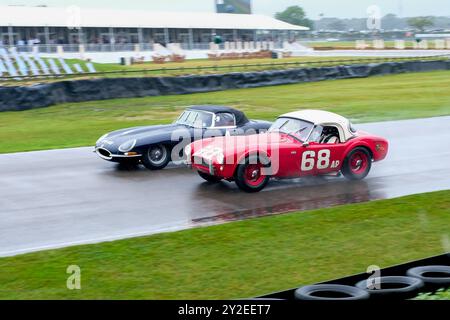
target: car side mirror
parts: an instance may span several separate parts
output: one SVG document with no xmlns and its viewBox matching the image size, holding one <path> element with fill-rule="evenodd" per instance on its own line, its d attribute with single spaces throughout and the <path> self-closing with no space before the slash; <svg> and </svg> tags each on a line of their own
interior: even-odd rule
<svg viewBox="0 0 450 320">
<path fill-rule="evenodd" d="M 303 145 L 303 147 L 309 147 L 310 145 L 310 143 L 306 142 L 304 142 Z"/>
</svg>

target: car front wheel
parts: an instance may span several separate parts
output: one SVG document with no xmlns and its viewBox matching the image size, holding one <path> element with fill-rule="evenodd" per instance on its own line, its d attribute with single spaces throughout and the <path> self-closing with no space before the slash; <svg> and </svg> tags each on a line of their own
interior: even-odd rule
<svg viewBox="0 0 450 320">
<path fill-rule="evenodd" d="M 126 166 L 138 166 L 140 163 L 140 159 L 138 158 L 123 158 L 125 159 L 121 159 L 118 161 L 119 165 Z"/>
<path fill-rule="evenodd" d="M 170 160 L 170 156 L 168 148 L 164 145 L 160 144 L 161 145 L 154 145 L 149 147 L 142 157 L 142 162 L 145 167 L 150 170 L 161 170 L 167 166 Z"/>
<path fill-rule="evenodd" d="M 347 156 L 344 161 L 343 166 L 341 171 L 346 178 L 350 180 L 361 180 L 365 178 L 368 174 L 371 168 L 372 163 L 372 159 L 370 154 L 366 148 L 361 147 L 357 147 L 350 152 Z"/>
<path fill-rule="evenodd" d="M 252 193 L 257 192 L 263 190 L 270 180 L 270 176 L 263 175 L 263 170 L 265 166 L 259 159 L 257 156 L 251 156 L 246 159 L 245 164 L 240 164 L 237 168 L 235 176 L 235 181 L 238 187 L 242 190 L 246 192 Z"/>
</svg>

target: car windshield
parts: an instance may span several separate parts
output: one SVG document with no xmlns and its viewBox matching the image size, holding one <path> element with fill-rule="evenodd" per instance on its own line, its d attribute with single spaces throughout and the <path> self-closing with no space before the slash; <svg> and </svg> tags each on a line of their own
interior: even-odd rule
<svg viewBox="0 0 450 320">
<path fill-rule="evenodd" d="M 307 139 L 310 133 L 314 126 L 313 123 L 297 119 L 287 118 L 278 118 L 273 124 L 269 130 L 269 132 L 280 132 L 288 134 L 298 139 L 303 142 Z"/>
<path fill-rule="evenodd" d="M 185 110 L 180 116 L 175 122 L 175 123 L 189 126 L 199 128 L 207 128 L 212 126 L 213 116 L 213 114 L 211 113 L 201 111 L 189 110 Z"/>
</svg>

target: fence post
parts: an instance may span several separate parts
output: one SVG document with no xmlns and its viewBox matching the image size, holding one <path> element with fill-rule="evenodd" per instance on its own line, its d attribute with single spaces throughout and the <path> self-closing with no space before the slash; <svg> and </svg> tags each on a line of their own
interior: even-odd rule
<svg viewBox="0 0 450 320">
<path fill-rule="evenodd" d="M 64 54 L 64 50 L 62 45 L 58 45 L 57 48 L 57 55 L 62 58 L 63 58 Z"/>
</svg>

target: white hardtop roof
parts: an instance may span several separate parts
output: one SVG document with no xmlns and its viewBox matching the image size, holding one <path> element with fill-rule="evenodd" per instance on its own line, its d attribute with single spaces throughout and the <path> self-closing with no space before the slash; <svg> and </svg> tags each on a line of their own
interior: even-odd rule
<svg viewBox="0 0 450 320">
<path fill-rule="evenodd" d="M 57 7 L 2 6 L 0 6 L 0 26 L 33 27 L 70 27 L 79 20 L 78 24 L 82 27 L 127 28 L 178 28 L 185 29 L 189 28 L 196 29 L 247 29 L 270 30 L 309 30 L 309 28 L 290 24 L 265 15 L 247 14 L 223 14 L 203 12 L 160 12 L 141 10 L 125 10 L 101 9 L 81 8 L 79 18 L 73 15 L 75 11 L 71 8 Z"/>
<path fill-rule="evenodd" d="M 320 110 L 303 110 L 285 114 L 279 117 L 286 117 L 303 120 L 313 123 L 315 125 L 328 125 L 337 124 L 339 128 L 338 129 L 340 133 L 341 137 L 341 142 L 344 142 L 354 136 L 350 129 L 351 124 L 349 120 L 341 116 L 334 113 Z"/>
<path fill-rule="evenodd" d="M 297 111 L 285 114 L 279 117 L 288 117 L 307 121 L 315 124 L 315 125 L 336 123 L 340 125 L 344 128 L 348 128 L 351 122 L 347 119 L 341 116 L 331 112 L 319 110 L 303 110 L 301 111 Z"/>
</svg>

